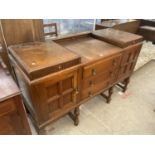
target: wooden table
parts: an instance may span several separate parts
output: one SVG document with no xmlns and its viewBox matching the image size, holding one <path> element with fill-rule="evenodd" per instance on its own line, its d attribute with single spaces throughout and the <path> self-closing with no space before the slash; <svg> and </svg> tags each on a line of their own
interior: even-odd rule
<svg viewBox="0 0 155 155">
<path fill-rule="evenodd" d="M 26 105 L 29 110 L 35 125 L 39 133 L 41 133 L 46 125 L 67 114 L 73 119 L 75 125 L 78 125 L 79 121 L 78 117 L 79 115 L 79 106 L 96 95 L 101 94 L 105 98 L 108 103 L 110 102 L 113 88 L 118 83 L 124 92 L 127 88 L 127 84 L 129 83 L 129 79 L 132 73 L 138 57 L 142 44 L 143 37 L 137 35 L 112 29 L 105 29 L 92 32 L 85 33 L 58 38 L 50 42 L 46 43 L 37 42 L 13 46 L 9 47 L 10 54 L 10 58 L 19 85 L 22 90 Z M 108 91 L 108 95 L 105 95 L 104 91 Z"/>
<path fill-rule="evenodd" d="M 5 70 L 3 69 L 1 65 L 0 66 L 0 134 L 31 134 L 31 133 L 26 114 L 25 109 L 20 96 L 20 92 L 17 86 L 13 80 L 10 75 L 6 74 Z"/>
<path fill-rule="evenodd" d="M 95 25 L 95 28 L 96 30 L 108 28 L 112 28 L 128 32 L 133 33 L 137 33 L 138 29 L 140 25 L 140 20 L 136 20 L 124 19 L 119 19 L 115 20 L 112 20 L 104 21 Z"/>
</svg>

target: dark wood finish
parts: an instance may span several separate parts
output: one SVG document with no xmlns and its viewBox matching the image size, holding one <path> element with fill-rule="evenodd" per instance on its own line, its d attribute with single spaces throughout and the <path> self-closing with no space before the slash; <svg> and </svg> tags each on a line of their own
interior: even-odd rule
<svg viewBox="0 0 155 155">
<path fill-rule="evenodd" d="M 155 19 L 141 19 L 140 27 L 141 26 L 145 26 L 146 25 L 155 27 Z"/>
<path fill-rule="evenodd" d="M 84 33 L 76 35 L 72 35 L 65 37 L 60 37 L 48 43 L 33 43 L 29 44 L 12 46 L 9 48 L 10 54 L 10 59 L 16 75 L 19 86 L 23 91 L 23 95 L 26 101 L 26 105 L 29 110 L 35 125 L 42 133 L 44 127 L 48 124 L 68 113 L 73 120 L 76 126 L 79 122 L 78 118 L 79 114 L 79 107 L 80 105 L 94 96 L 100 94 L 105 97 L 107 102 L 110 102 L 114 86 L 119 83 L 125 84 L 124 89 L 125 92 L 129 79 L 132 73 L 137 60 L 137 58 L 141 48 L 143 38 L 140 36 L 117 30 L 109 29 L 105 29 L 90 33 Z M 52 68 L 56 68 L 55 64 L 60 64 L 65 63 L 69 60 L 81 59 L 81 63 L 79 61 L 56 72 L 53 72 Z M 46 49 L 50 49 L 53 54 L 52 56 L 48 52 L 48 58 L 44 55 L 34 53 L 40 53 L 40 44 L 41 44 L 43 52 L 44 50 L 47 55 Z M 28 66 L 35 60 L 39 64 L 39 68 Z M 35 72 L 38 72 L 35 77 L 31 78 L 28 68 Z M 49 67 L 52 72 L 47 72 Z M 31 51 L 29 55 L 24 53 Z M 42 74 L 42 70 L 40 68 L 44 69 L 44 74 Z M 102 94 L 108 91 L 108 95 Z M 45 61 L 48 67 L 43 64 Z M 38 56 L 33 56 L 33 54 Z"/>
<path fill-rule="evenodd" d="M 119 30 L 128 32 L 133 33 L 137 33 L 138 29 L 140 25 L 140 20 L 136 20 L 122 19 L 114 19 L 116 20 L 112 19 L 114 20 L 108 20 L 104 21 L 104 20 L 100 22 L 102 23 L 96 24 L 96 25 L 95 29 L 97 30 L 101 29 L 110 28 L 118 29 Z"/>
<path fill-rule="evenodd" d="M 51 23 L 49 24 L 45 24 L 43 25 L 45 29 L 46 28 L 48 27 L 53 29 L 55 30 L 47 33 L 44 32 L 44 36 L 58 36 L 57 25 L 56 23 Z"/>
<path fill-rule="evenodd" d="M 22 102 L 20 95 L 20 92 L 18 88 L 14 82 L 10 75 L 6 74 L 1 65 L 0 66 L 0 106 L 0 134 L 31 134 L 30 128 L 28 122 L 25 109 Z"/>
<path fill-rule="evenodd" d="M 146 41 L 151 41 L 154 45 L 155 41 L 155 19 L 141 19 L 140 28 L 139 26 L 138 34 L 142 35 Z"/>
<path fill-rule="evenodd" d="M 144 25 L 146 26 L 140 26 L 138 33 L 143 36 L 145 40 L 150 41 L 154 43 L 155 41 L 155 25 L 154 27 L 152 26 Z"/>
</svg>

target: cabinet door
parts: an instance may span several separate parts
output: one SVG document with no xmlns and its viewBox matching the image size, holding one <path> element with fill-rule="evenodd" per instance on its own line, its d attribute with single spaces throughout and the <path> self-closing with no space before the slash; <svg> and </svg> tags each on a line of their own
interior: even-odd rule
<svg viewBox="0 0 155 155">
<path fill-rule="evenodd" d="M 77 96 L 78 92 L 77 81 L 77 67 L 72 67 L 72 68 L 53 74 L 50 75 L 36 81 L 32 84 L 33 97 L 33 101 L 34 100 L 38 110 L 37 112 L 39 117 L 38 116 L 39 123 L 44 123 L 42 122 L 49 120 L 47 119 L 53 120 L 67 113 L 75 107 L 77 103 Z"/>
<path fill-rule="evenodd" d="M 135 65 L 136 65 L 137 59 L 141 49 L 142 45 L 143 44 L 138 44 L 136 45 L 135 45 L 129 48 L 124 51 L 123 50 L 121 65 L 119 70 L 118 79 L 122 79 L 127 77 L 130 76 L 130 75 L 134 69 Z"/>
</svg>

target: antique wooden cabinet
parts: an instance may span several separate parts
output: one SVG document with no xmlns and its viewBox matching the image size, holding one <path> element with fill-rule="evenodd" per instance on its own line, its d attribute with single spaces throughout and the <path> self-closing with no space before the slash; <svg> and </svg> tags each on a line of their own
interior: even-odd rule
<svg viewBox="0 0 155 155">
<path fill-rule="evenodd" d="M 10 75 L 6 74 L 5 70 L 3 69 L 1 65 L 0 66 L 0 135 L 3 134 L 31 134 L 31 133 L 28 122 L 24 106 L 21 99 L 20 92 L 17 86 L 13 80 Z"/>
<path fill-rule="evenodd" d="M 107 102 L 110 102 L 113 88 L 117 83 L 125 91 L 139 54 L 142 44 L 143 37 L 137 35 L 112 29 L 105 29 L 92 32 L 85 33 L 58 38 L 48 42 L 34 42 L 26 44 L 22 44 L 9 47 L 9 53 L 13 68 L 15 73 L 15 77 L 21 90 L 27 107 L 31 115 L 35 125 L 40 131 L 49 123 L 67 114 L 74 120 L 74 124 L 78 125 L 79 106 L 87 100 L 96 95 L 99 94 L 106 98 Z M 108 90 L 108 95 L 103 94 Z"/>
<path fill-rule="evenodd" d="M 40 130 L 45 125 L 58 118 L 74 109 L 77 111 L 77 99 L 76 95 L 78 94 L 77 86 L 79 65 L 81 60 L 79 56 L 73 53 L 59 45 L 53 42 L 51 43 L 35 42 L 31 43 L 13 46 L 9 48 L 10 52 L 10 57 L 15 73 L 15 78 L 17 78 L 18 84 L 22 91 L 25 102 L 28 109 L 36 126 Z M 77 121 L 76 119 L 75 125 Z"/>
</svg>

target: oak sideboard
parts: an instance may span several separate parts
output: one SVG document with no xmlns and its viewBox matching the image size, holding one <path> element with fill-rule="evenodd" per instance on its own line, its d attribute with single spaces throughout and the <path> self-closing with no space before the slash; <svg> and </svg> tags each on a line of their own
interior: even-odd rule
<svg viewBox="0 0 155 155">
<path fill-rule="evenodd" d="M 126 91 L 128 83 L 134 69 L 140 50 L 141 50 L 143 38 L 141 36 L 109 28 L 107 29 L 99 30 L 91 32 L 77 34 L 64 37 L 60 37 L 47 42 L 34 42 L 11 46 L 9 48 L 9 55 L 14 73 L 14 76 L 22 92 L 23 97 L 25 101 L 25 104 L 39 133 L 43 132 L 45 126 L 59 118 L 67 114 L 73 119 L 75 125 L 78 125 L 79 121 L 79 106 L 96 95 L 101 94 L 109 104 L 113 91 L 113 87 L 117 85 L 124 91 Z M 107 95 L 104 93 L 108 91 Z"/>
</svg>

